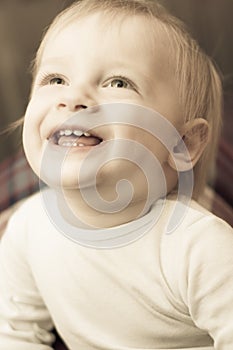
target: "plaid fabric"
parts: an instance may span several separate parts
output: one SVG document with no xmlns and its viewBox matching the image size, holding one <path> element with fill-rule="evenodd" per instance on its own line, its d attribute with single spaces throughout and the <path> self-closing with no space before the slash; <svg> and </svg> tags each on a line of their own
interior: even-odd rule
<svg viewBox="0 0 233 350">
<path fill-rule="evenodd" d="M 217 216 L 221 218 L 227 222 L 233 227 L 233 211 L 231 206 L 216 192 L 211 188 L 207 186 L 204 191 L 204 193 L 200 197 L 198 201 L 202 206 Z"/>
<path fill-rule="evenodd" d="M 217 160 L 217 177 L 215 183 L 215 190 L 232 208 L 233 204 L 233 148 L 231 144 L 222 138 L 219 145 L 219 150 Z"/>
<path fill-rule="evenodd" d="M 25 197 L 26 197 L 39 189 L 39 184 L 38 179 L 31 169 L 21 148 L 18 153 L 4 161 L 0 166 L 0 212 L 14 204 L 16 202 Z"/>
</svg>

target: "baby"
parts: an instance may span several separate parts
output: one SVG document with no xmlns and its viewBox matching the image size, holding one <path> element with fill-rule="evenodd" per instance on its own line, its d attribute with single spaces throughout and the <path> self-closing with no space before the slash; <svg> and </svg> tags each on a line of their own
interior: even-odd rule
<svg viewBox="0 0 233 350">
<path fill-rule="evenodd" d="M 34 64 L 31 98 L 24 117 L 23 143 L 27 159 L 35 173 L 49 186 L 27 200 L 12 217 L 0 245 L 0 348 L 4 350 L 51 350 L 55 335 L 51 331 L 55 328 L 70 350 L 183 349 L 208 349 L 229 350 L 233 348 L 233 236 L 231 228 L 224 222 L 205 210 L 196 202 L 205 185 L 207 170 L 215 151 L 220 127 L 221 105 L 221 83 L 213 65 L 179 22 L 154 0 L 83 0 L 77 2 L 57 16 L 42 40 Z"/>
</svg>

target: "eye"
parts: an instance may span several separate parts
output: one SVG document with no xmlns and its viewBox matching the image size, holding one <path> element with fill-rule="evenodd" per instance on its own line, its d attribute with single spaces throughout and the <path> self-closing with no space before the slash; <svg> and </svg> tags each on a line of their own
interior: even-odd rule
<svg viewBox="0 0 233 350">
<path fill-rule="evenodd" d="M 56 73 L 51 73 L 53 74 L 45 74 L 41 77 L 39 77 L 38 85 L 40 86 L 51 85 L 67 85 L 67 79 L 61 75 Z"/>
<path fill-rule="evenodd" d="M 125 89 L 129 89 L 136 90 L 136 88 L 135 86 L 128 78 L 120 76 L 115 76 L 117 77 L 112 77 L 105 82 L 103 86 L 103 87 L 108 88 Z"/>
<path fill-rule="evenodd" d="M 130 86 L 128 82 L 122 79 L 113 79 L 108 85 L 109 87 L 118 88 L 129 88 Z"/>
<path fill-rule="evenodd" d="M 53 77 L 55 78 L 51 78 L 49 81 L 49 84 L 52 85 L 64 85 L 65 83 L 64 79 L 60 77 Z"/>
</svg>

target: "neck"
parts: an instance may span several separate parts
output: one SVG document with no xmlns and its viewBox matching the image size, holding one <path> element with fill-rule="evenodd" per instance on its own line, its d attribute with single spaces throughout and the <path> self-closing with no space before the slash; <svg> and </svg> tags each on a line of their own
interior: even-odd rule
<svg viewBox="0 0 233 350">
<path fill-rule="evenodd" d="M 125 198 L 126 196 L 130 197 L 129 191 L 123 187 L 118 197 L 117 191 L 113 191 L 113 187 L 111 183 L 107 185 L 105 181 L 104 186 L 99 186 L 98 189 L 93 187 L 85 190 L 75 189 L 64 189 L 57 191 L 58 206 L 61 213 L 65 220 L 74 226 L 86 228 L 108 228 L 121 225 L 132 221 L 146 214 L 149 210 L 152 203 L 156 202 L 157 199 L 163 197 L 164 195 L 158 186 L 154 186 L 152 193 L 148 193 L 147 183 L 137 175 L 137 181 L 134 185 L 135 192 L 132 194 L 132 198 Z M 176 186 L 177 180 L 177 174 L 173 171 L 166 171 L 167 193 L 168 193 Z"/>
<path fill-rule="evenodd" d="M 62 192 L 57 192 L 57 196 L 59 209 L 63 216 L 66 221 L 75 226 L 87 228 L 108 228 L 121 225 L 127 223 L 136 219 L 144 215 L 150 208 L 144 208 L 146 200 L 136 200 L 133 198 L 129 205 L 127 205 L 124 209 L 120 210 L 111 209 L 111 205 L 112 199 L 108 199 L 109 203 L 109 209 L 105 207 L 105 210 L 99 210 L 88 203 L 83 197 L 79 190 L 66 190 Z M 107 200 L 105 199 L 105 205 Z"/>
</svg>

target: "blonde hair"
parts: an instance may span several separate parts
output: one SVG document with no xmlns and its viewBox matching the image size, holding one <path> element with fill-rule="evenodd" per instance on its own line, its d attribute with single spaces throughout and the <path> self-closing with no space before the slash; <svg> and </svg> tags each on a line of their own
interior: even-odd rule
<svg viewBox="0 0 233 350">
<path fill-rule="evenodd" d="M 201 117 L 207 120 L 209 124 L 210 141 L 194 169 L 194 174 L 195 182 L 194 186 L 193 197 L 197 198 L 206 183 L 207 172 L 213 161 L 215 155 L 221 127 L 222 101 L 222 92 L 221 81 L 214 65 L 210 58 L 203 52 L 195 40 L 190 36 L 182 22 L 168 13 L 168 11 L 155 0 L 81 0 L 75 2 L 56 17 L 46 32 L 37 53 L 33 66 L 33 75 L 35 76 L 39 66 L 44 49 L 49 39 L 60 30 L 76 19 L 83 17 L 96 12 L 101 12 L 107 15 L 106 18 L 113 19 L 129 15 L 141 15 L 159 24 L 166 34 L 174 56 L 174 69 L 182 111 L 185 117 L 185 121 L 189 121 L 195 118 Z"/>
</svg>

